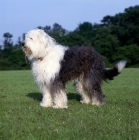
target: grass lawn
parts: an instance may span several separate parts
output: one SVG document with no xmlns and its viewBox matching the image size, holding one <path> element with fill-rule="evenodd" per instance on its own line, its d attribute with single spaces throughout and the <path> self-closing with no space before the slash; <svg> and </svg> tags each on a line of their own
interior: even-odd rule
<svg viewBox="0 0 139 140">
<path fill-rule="evenodd" d="M 42 97 L 38 88 L 34 82 L 33 76 L 30 71 L 0 71 L 0 140 L 106 140 L 139 140 L 139 68 L 134 69 L 130 69 L 126 69 L 117 77 L 112 81 L 108 83 L 104 83 L 102 87 L 106 97 L 105 96 L 106 105 L 99 107 L 94 106 L 90 105 L 84 105 L 79 102 L 80 96 L 74 93 L 76 93 L 70 82 L 67 86 L 68 93 L 68 103 L 69 109 L 64 109 L 42 108 L 39 104 Z"/>
</svg>

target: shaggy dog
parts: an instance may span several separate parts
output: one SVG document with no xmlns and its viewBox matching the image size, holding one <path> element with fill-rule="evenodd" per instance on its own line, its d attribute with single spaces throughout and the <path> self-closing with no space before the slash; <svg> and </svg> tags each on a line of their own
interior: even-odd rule
<svg viewBox="0 0 139 140">
<path fill-rule="evenodd" d="M 25 40 L 22 44 L 23 50 L 31 63 L 33 75 L 42 92 L 43 98 L 40 105 L 44 107 L 63 108 L 67 108 L 67 97 L 65 87 L 66 82 L 70 80 L 74 80 L 74 84 L 77 91 L 78 91 L 82 98 L 81 102 L 86 104 L 99 105 L 104 104 L 104 97 L 103 93 L 101 89 L 101 85 L 102 81 L 107 79 L 112 80 L 114 76 L 118 75 L 122 70 L 125 66 L 126 62 L 122 61 L 118 62 L 112 69 L 106 70 L 101 55 L 97 52 L 96 52 L 94 48 L 86 47 L 74 47 L 70 48 L 57 44 L 53 38 L 52 38 L 42 30 L 38 29 L 30 30 L 25 36 Z"/>
</svg>

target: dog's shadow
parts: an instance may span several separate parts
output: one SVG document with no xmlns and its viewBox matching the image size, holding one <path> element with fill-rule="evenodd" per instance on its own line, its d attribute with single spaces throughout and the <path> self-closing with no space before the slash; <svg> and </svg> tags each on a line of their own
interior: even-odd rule
<svg viewBox="0 0 139 140">
<path fill-rule="evenodd" d="M 31 98 L 35 100 L 41 101 L 42 99 L 42 94 L 37 92 L 32 92 L 34 93 L 28 93 L 26 96 Z M 67 94 L 68 100 L 75 100 L 80 101 L 80 95 L 75 93 L 69 93 Z"/>
</svg>

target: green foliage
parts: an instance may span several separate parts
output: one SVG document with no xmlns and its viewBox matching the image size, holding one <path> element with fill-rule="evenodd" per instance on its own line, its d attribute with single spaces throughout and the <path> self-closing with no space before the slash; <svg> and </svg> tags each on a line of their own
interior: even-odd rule
<svg viewBox="0 0 139 140">
<path fill-rule="evenodd" d="M 114 33 L 118 38 L 120 42 L 121 47 L 122 46 L 126 45 L 135 44 L 139 45 L 139 16 L 138 17 L 139 13 L 139 5 L 136 6 L 132 7 L 130 7 L 125 9 L 124 13 L 120 13 L 115 15 L 116 16 L 105 16 L 102 21 L 103 25 L 109 27 L 113 35 Z"/>
<path fill-rule="evenodd" d="M 118 58 L 122 58 L 126 60 L 127 60 L 128 64 L 127 62 L 127 66 L 129 66 L 139 64 L 139 46 L 138 46 L 134 44 L 132 45 L 120 47 L 118 50 L 118 54 L 117 52 L 118 55 L 114 55 L 113 57 L 114 61 L 116 61 L 120 59 Z"/>
<path fill-rule="evenodd" d="M 113 66 L 109 61 L 107 58 L 108 57 L 103 56 L 103 60 L 105 64 L 105 67 L 110 68 Z"/>
<path fill-rule="evenodd" d="M 111 58 L 116 51 L 118 47 L 119 42 L 117 38 L 110 33 L 110 29 L 106 28 L 107 27 L 103 27 L 99 29 L 98 29 L 96 33 L 96 37 L 94 42 L 94 46 L 99 46 L 101 49 L 100 48 L 101 52 L 99 52 L 103 55 L 109 57 L 107 58 Z"/>
<path fill-rule="evenodd" d="M 5 49 L 9 49 L 13 46 L 12 39 L 10 39 L 14 36 L 12 34 L 8 33 L 4 33 L 3 35 L 4 39 L 4 43 L 3 41 Z"/>
<path fill-rule="evenodd" d="M 0 70 L 9 70 L 9 60 L 7 59 L 0 59 Z"/>
<path fill-rule="evenodd" d="M 114 16 L 107 15 L 102 19 L 100 24 L 94 24 L 87 22 L 80 23 L 76 29 L 72 31 L 68 31 L 65 29 L 60 25 L 58 23 L 54 23 L 52 27 L 47 25 L 44 27 L 40 26 L 37 28 L 42 29 L 55 39 L 57 42 L 63 45 L 71 47 L 76 46 L 88 46 L 92 47 L 93 46 L 104 58 L 105 63 L 106 61 L 106 66 L 110 66 L 117 61 L 122 60 L 120 59 L 125 59 L 128 61 L 127 66 L 130 67 L 138 67 L 139 65 L 139 15 L 139 5 L 136 6 L 127 8 L 126 8 L 124 12 L 122 13 L 117 14 Z M 26 63 L 25 58 L 21 50 L 21 43 L 23 39 L 24 41 L 25 34 L 22 35 L 22 38 L 19 37 L 17 43 L 13 44 L 12 38 L 13 36 L 12 34 L 7 32 L 3 34 L 4 40 L 2 45 L 0 45 L 0 70 L 7 69 L 28 69 L 29 65 Z"/>
<path fill-rule="evenodd" d="M 79 101 L 80 97 L 73 88 L 72 83 L 67 84 L 68 98 L 68 109 L 62 109 L 44 108 L 39 105 L 40 100 L 41 101 L 42 97 L 39 89 L 34 82 L 32 75 L 30 71 L 1 71 L 0 74 L 0 133 L 0 140 L 65 140 L 126 140 L 137 140 L 139 137 L 139 116 L 138 118 L 139 110 L 139 96 L 138 92 L 139 74 L 138 69 L 125 69 L 122 73 L 112 81 L 103 85 L 103 90 L 105 95 L 106 95 L 105 99 L 106 103 L 104 106 L 98 107 L 97 106 L 81 104 Z"/>
<path fill-rule="evenodd" d="M 79 34 L 75 32 L 72 32 L 70 33 L 66 36 L 63 37 L 63 44 L 62 41 L 58 41 L 62 44 L 70 47 L 77 46 L 84 46 L 82 45 L 87 46 L 91 46 L 91 42 L 90 42 L 88 38 L 88 40 L 84 38 L 84 37 Z"/>
<path fill-rule="evenodd" d="M 28 69 L 29 67 L 30 66 L 26 64 L 28 63 L 24 60 L 26 60 L 25 57 L 25 56 L 22 50 L 20 49 L 14 49 L 11 53 L 11 54 L 9 58 L 10 65 L 10 69 L 16 69 L 14 70 L 23 69 Z"/>
</svg>

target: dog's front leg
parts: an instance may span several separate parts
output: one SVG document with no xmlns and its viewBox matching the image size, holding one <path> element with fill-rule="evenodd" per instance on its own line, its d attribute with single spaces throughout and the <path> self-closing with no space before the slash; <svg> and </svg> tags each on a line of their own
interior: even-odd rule
<svg viewBox="0 0 139 140">
<path fill-rule="evenodd" d="M 53 108 L 68 108 L 67 103 L 67 96 L 65 90 L 60 90 L 57 92 L 53 93 L 53 98 L 54 104 Z"/>
<path fill-rule="evenodd" d="M 44 85 L 41 87 L 43 97 L 41 102 L 40 103 L 41 106 L 44 107 L 49 107 L 53 106 L 52 100 L 52 96 L 49 89 Z"/>
</svg>

